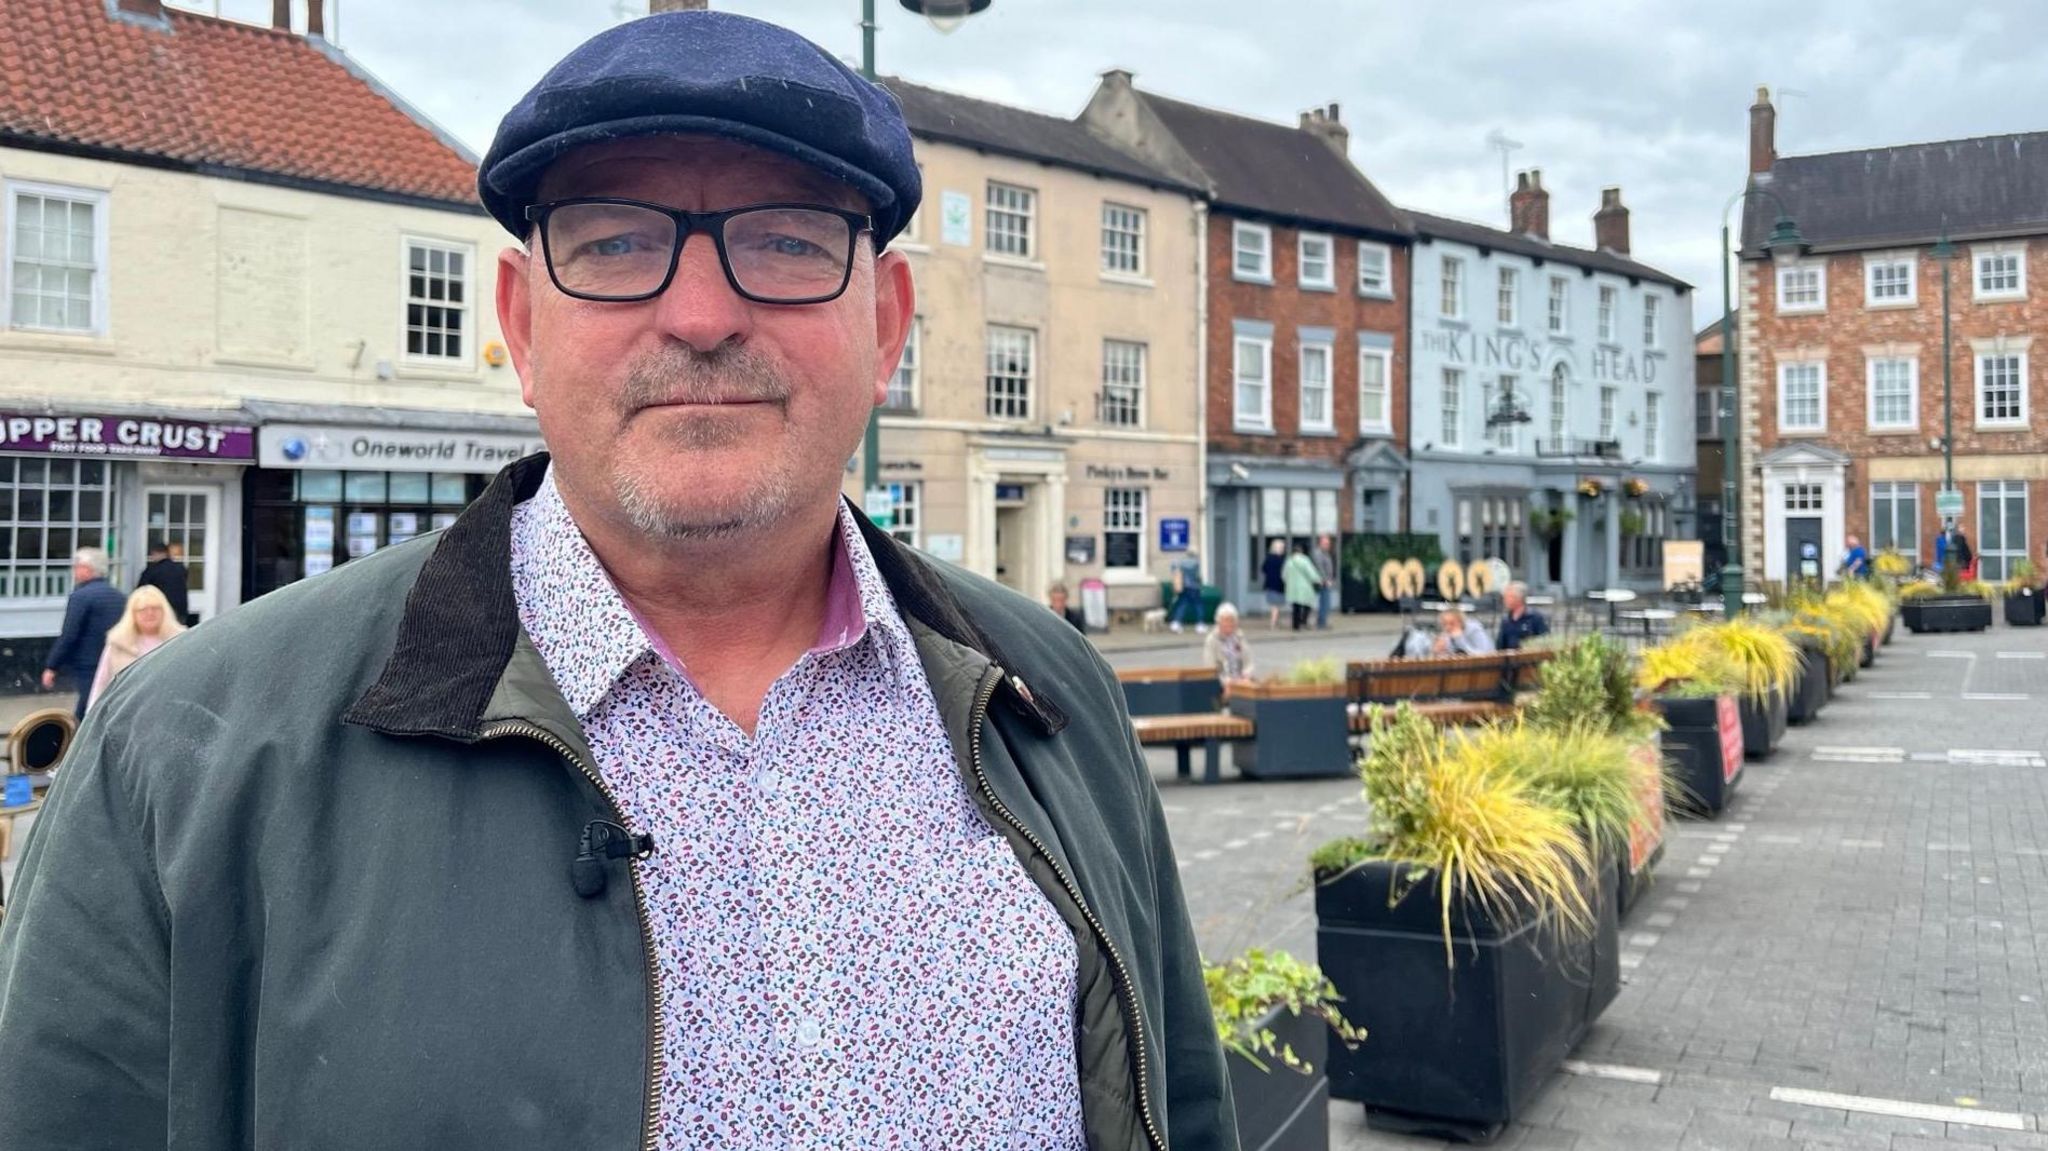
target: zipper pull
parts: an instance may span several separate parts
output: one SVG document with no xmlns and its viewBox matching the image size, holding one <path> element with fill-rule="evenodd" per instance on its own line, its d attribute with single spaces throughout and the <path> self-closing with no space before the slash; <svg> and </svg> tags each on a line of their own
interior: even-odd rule
<svg viewBox="0 0 2048 1151">
<path fill-rule="evenodd" d="M 620 858 L 645 859 L 653 854 L 656 845 L 651 834 L 631 832 L 621 825 L 604 820 L 596 820 L 585 825 L 580 838 L 579 851 L 571 865 L 572 885 L 579 896 L 588 899 L 602 895 L 607 888 L 607 861 Z"/>
</svg>

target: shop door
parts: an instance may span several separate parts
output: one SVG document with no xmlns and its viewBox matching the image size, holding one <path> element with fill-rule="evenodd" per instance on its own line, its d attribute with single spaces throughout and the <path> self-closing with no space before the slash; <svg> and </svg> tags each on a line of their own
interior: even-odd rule
<svg viewBox="0 0 2048 1151">
<path fill-rule="evenodd" d="M 1787 568 L 1788 581 L 1803 579 L 1822 579 L 1826 573 L 1825 557 L 1822 550 L 1823 518 L 1818 516 L 1788 516 L 1785 520 Z"/>
<path fill-rule="evenodd" d="M 219 489 L 208 487 L 151 487 L 145 489 L 146 519 L 146 546 L 161 543 L 179 553 L 188 575 L 188 609 L 194 623 L 210 619 L 217 612 L 219 595 L 215 576 L 218 541 L 216 518 L 220 500 Z"/>
<path fill-rule="evenodd" d="M 996 580 L 1014 590 L 1024 591 L 1022 580 L 1024 576 L 1023 549 L 1026 542 L 1025 509 L 1021 507 L 998 507 L 996 515 Z"/>
</svg>

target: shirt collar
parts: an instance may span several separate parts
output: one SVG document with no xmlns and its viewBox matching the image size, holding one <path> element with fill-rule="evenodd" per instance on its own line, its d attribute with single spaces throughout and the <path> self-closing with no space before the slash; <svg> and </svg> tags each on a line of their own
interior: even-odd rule
<svg viewBox="0 0 2048 1151">
<path fill-rule="evenodd" d="M 511 561 L 520 620 L 556 680 L 566 702 L 579 717 L 586 718 L 635 662 L 652 652 L 687 679 L 688 671 L 624 598 L 576 524 L 560 495 L 551 468 L 532 498 L 514 509 L 511 536 Z M 900 662 L 906 653 L 914 654 L 913 642 L 866 544 L 843 501 L 836 517 L 825 615 L 809 656 L 824 658 L 853 648 L 871 635 L 878 635 L 875 651 L 886 666 Z"/>
</svg>

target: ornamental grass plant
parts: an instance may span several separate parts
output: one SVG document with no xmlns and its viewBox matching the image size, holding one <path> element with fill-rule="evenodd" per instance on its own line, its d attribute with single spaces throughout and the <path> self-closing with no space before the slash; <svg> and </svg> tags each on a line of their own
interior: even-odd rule
<svg viewBox="0 0 2048 1151">
<path fill-rule="evenodd" d="M 1646 786 L 1662 788 L 1660 768 L 1633 755 L 1630 743 L 1591 723 L 1544 728 L 1523 724 L 1490 725 L 1463 734 L 1455 739 L 1474 760 L 1491 762 L 1525 782 L 1536 801 L 1566 814 L 1596 851 L 1624 851 L 1630 831 L 1641 815 Z"/>
<path fill-rule="evenodd" d="M 1645 739 L 1663 726 L 1655 713 L 1637 705 L 1634 658 L 1623 644 L 1596 631 L 1557 646 L 1555 655 L 1541 666 L 1539 694 L 1521 713 L 1528 727 L 1539 730 L 1557 731 L 1584 725 L 1633 743 Z"/>
<path fill-rule="evenodd" d="M 1800 660 L 1797 644 L 1780 629 L 1754 617 L 1738 617 L 1722 622 L 1694 627 L 1678 638 L 1677 643 L 1704 645 L 1714 650 L 1734 674 L 1738 693 L 1757 703 L 1765 703 L 1773 693 L 1788 693 L 1799 672 Z"/>
<path fill-rule="evenodd" d="M 1685 698 L 1708 698 L 1741 691 L 1745 674 L 1718 645 L 1700 642 L 1689 638 L 1693 633 L 1689 632 L 1643 651 L 1638 658 L 1637 684 L 1646 691 Z"/>
<path fill-rule="evenodd" d="M 1321 686 L 1342 685 L 1345 681 L 1345 668 L 1342 660 L 1333 658 L 1307 659 L 1296 662 L 1282 677 L 1282 683 L 1295 686 Z"/>
</svg>

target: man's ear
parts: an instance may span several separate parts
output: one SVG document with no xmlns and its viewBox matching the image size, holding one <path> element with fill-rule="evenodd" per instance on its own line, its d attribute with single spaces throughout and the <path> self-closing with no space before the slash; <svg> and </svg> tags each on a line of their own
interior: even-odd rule
<svg viewBox="0 0 2048 1151">
<path fill-rule="evenodd" d="M 521 382 L 522 401 L 531 409 L 534 405 L 534 383 L 529 368 L 532 332 L 532 283 L 533 261 L 528 251 L 519 247 L 508 247 L 499 254 L 495 304 L 501 331 L 505 339 L 512 363 Z"/>
<path fill-rule="evenodd" d="M 875 334 L 877 351 L 873 401 L 877 407 L 885 402 L 889 382 L 895 373 L 914 321 L 916 304 L 914 283 L 907 258 L 901 252 L 885 251 L 877 256 L 875 264 Z"/>
</svg>

